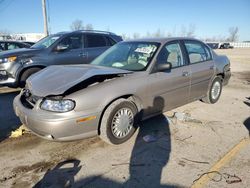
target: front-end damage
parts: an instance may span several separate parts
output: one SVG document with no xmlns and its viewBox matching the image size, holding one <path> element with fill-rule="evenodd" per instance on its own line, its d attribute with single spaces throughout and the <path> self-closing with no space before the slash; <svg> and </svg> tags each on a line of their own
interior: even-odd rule
<svg viewBox="0 0 250 188">
<path fill-rule="evenodd" d="M 31 93 L 37 96 L 46 97 L 51 96 L 66 95 L 75 92 L 75 91 L 83 89 L 95 84 L 100 83 L 119 77 L 126 75 L 131 73 L 131 71 L 122 70 L 120 69 L 101 67 L 90 65 L 81 65 L 83 66 L 77 65 L 79 66 L 52 66 L 48 67 L 29 77 L 26 83 L 26 87 L 31 91 Z"/>
<path fill-rule="evenodd" d="M 52 74 L 53 70 L 46 69 L 29 78 L 25 88 L 21 92 L 14 100 L 14 107 L 16 114 L 27 128 L 39 136 L 51 140 L 58 140 L 62 141 L 67 140 L 72 140 L 90 137 L 97 134 L 98 125 L 101 115 L 101 110 L 94 104 L 87 104 L 86 101 L 90 102 L 90 98 L 83 95 L 93 89 L 103 92 L 97 88 L 104 88 L 106 83 L 125 76 L 131 72 L 115 69 L 104 69 L 104 71 L 99 70 L 99 68 L 93 68 L 90 70 L 82 67 L 82 74 L 80 74 L 79 68 L 69 66 L 73 74 L 67 74 L 63 76 L 63 71 L 55 71 L 55 67 L 64 70 L 69 67 L 59 67 L 53 66 L 54 74 Z M 81 92 L 81 97 L 75 97 L 75 94 Z M 73 70 L 76 70 L 75 75 Z"/>
<path fill-rule="evenodd" d="M 62 93 L 58 94 L 59 95 L 50 94 L 46 96 L 39 96 L 35 95 L 30 91 L 34 91 L 33 90 L 28 84 L 21 92 L 21 95 L 20 100 L 25 107 L 31 109 L 35 106 L 37 102 L 40 102 L 40 106 L 39 104 L 40 108 L 44 102 L 44 101 L 48 100 L 55 101 L 61 101 L 66 99 L 68 95 L 69 95 L 80 90 L 88 88 L 96 85 L 99 84 L 113 80 L 113 79 L 125 76 L 124 74 L 111 74 L 107 75 L 97 75 L 93 76 L 74 85 Z"/>
<path fill-rule="evenodd" d="M 67 90 L 62 94 L 62 96 L 66 96 L 80 90 L 96 85 L 101 83 L 110 81 L 116 78 L 122 77 L 126 75 L 124 74 L 110 74 L 106 75 L 96 75 L 89 78 L 73 86 Z"/>
<path fill-rule="evenodd" d="M 100 117 L 100 113 L 96 109 L 92 109 L 79 111 L 72 110 L 54 111 L 60 109 L 57 104 L 56 108 L 43 109 L 42 105 L 46 100 L 55 101 L 63 101 L 68 97 L 58 96 L 52 96 L 48 98 L 34 96 L 28 89 L 23 89 L 19 95 L 14 99 L 13 105 L 15 113 L 20 119 L 22 123 L 31 131 L 38 136 L 49 140 L 60 141 L 67 141 L 85 138 L 97 135 L 97 125 Z M 60 103 L 59 106 L 63 106 Z"/>
</svg>

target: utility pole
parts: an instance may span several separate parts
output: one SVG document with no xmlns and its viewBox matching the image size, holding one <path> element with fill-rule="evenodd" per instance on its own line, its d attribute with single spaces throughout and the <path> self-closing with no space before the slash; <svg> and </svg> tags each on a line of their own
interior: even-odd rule
<svg viewBox="0 0 250 188">
<path fill-rule="evenodd" d="M 47 37 L 49 35 L 48 30 L 47 16 L 46 5 L 46 0 L 42 0 L 43 15 L 44 21 L 44 33 Z"/>
</svg>

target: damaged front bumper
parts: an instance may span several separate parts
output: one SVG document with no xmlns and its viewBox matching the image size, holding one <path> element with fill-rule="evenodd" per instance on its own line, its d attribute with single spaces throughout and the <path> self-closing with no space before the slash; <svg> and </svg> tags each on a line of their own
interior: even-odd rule
<svg viewBox="0 0 250 188">
<path fill-rule="evenodd" d="M 16 114 L 20 119 L 23 124 L 30 130 L 37 135 L 45 139 L 59 141 L 69 141 L 86 138 L 92 136 L 97 135 L 98 131 L 98 125 L 101 113 L 97 112 L 96 113 L 90 112 L 80 112 L 72 111 L 64 113 L 58 113 L 41 110 L 39 105 L 40 101 L 38 100 L 35 106 L 31 109 L 26 106 L 21 99 L 22 93 L 15 97 L 13 104 L 14 110 Z"/>
<path fill-rule="evenodd" d="M 20 69 L 20 67 L 21 67 L 19 63 L 1 63 L 0 66 L 0 87 L 1 85 L 4 86 L 11 86 L 9 87 L 14 86 L 12 87 L 16 86 L 17 81 L 16 77 L 17 73 Z"/>
</svg>

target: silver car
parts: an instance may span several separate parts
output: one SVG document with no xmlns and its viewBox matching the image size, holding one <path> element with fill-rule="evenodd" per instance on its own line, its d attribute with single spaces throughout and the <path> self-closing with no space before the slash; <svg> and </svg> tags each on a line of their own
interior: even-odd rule
<svg viewBox="0 0 250 188">
<path fill-rule="evenodd" d="M 80 139 L 96 135 L 98 135 L 105 141 L 112 144 L 121 144 L 130 138 L 136 130 L 139 122 L 163 112 L 197 100 L 201 100 L 207 103 L 215 103 L 219 99 L 222 90 L 222 86 L 227 84 L 231 75 L 230 70 L 230 62 L 226 56 L 219 56 L 205 44 L 199 40 L 187 38 L 165 38 L 163 39 L 143 39 L 132 41 L 121 42 L 115 45 L 93 61 L 88 65 L 79 65 L 51 66 L 31 76 L 26 82 L 26 86 L 14 100 L 14 105 L 15 113 L 28 128 L 37 135 L 46 139 L 62 141 Z"/>
</svg>

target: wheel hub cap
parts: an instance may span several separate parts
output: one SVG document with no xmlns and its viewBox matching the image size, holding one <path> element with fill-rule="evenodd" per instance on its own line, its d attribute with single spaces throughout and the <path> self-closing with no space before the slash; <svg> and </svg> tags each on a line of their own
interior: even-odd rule
<svg viewBox="0 0 250 188">
<path fill-rule="evenodd" d="M 134 115 L 130 108 L 123 108 L 119 110 L 118 110 L 114 116 L 112 121 L 112 125 L 111 126 L 113 135 L 118 138 L 122 138 L 128 135 L 133 126 L 134 119 Z"/>
<path fill-rule="evenodd" d="M 221 87 L 219 82 L 218 81 L 214 83 L 212 88 L 211 95 L 212 99 L 214 99 L 214 100 L 218 98 L 219 96 Z"/>
</svg>

